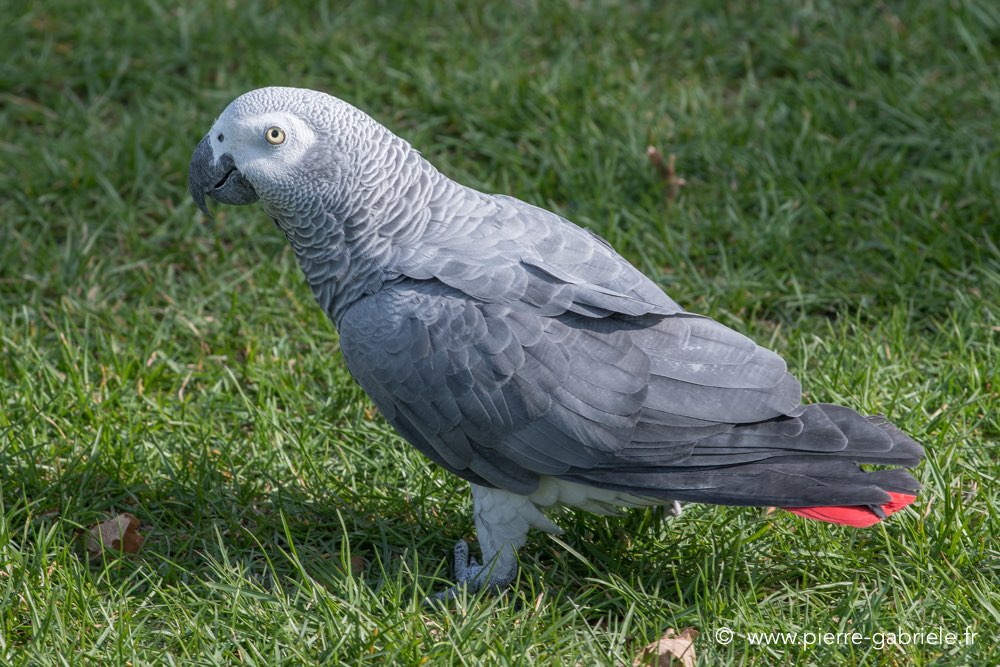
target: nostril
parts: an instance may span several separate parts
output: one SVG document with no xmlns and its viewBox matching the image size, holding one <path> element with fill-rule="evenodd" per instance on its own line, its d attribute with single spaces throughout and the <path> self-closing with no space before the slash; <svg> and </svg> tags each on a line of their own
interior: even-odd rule
<svg viewBox="0 0 1000 667">
<path fill-rule="evenodd" d="M 223 142 L 224 140 L 224 134 L 222 133 L 220 133 L 217 135 L 217 139 L 219 142 Z"/>
</svg>

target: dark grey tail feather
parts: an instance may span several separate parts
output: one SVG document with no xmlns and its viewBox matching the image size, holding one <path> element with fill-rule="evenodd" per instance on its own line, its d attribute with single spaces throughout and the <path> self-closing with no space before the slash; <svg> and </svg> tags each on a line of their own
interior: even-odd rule
<svg viewBox="0 0 1000 667">
<path fill-rule="evenodd" d="M 559 477 L 575 482 L 647 497 L 725 505 L 800 507 L 836 505 L 880 505 L 890 501 L 888 491 L 911 493 L 919 489 L 919 483 L 905 470 L 866 472 L 846 462 L 840 465 L 855 467 L 852 472 L 839 475 L 816 475 L 817 466 L 806 464 L 789 464 L 782 466 L 754 464 L 705 471 L 694 475 L 690 469 L 675 473 L 633 471 L 607 475 L 564 475 Z M 787 469 L 805 465 L 807 472 Z M 893 472 L 893 476 L 883 476 L 882 472 Z"/>
<path fill-rule="evenodd" d="M 915 467 L 924 457 L 924 450 L 922 446 L 884 417 L 879 415 L 865 417 L 866 421 L 887 433 L 893 441 L 893 452 L 897 452 L 901 459 L 905 454 L 910 457 L 910 463 L 898 463 L 906 467 Z"/>
<path fill-rule="evenodd" d="M 796 432 L 783 423 L 786 418 L 749 425 L 693 443 L 690 457 L 667 466 L 656 466 L 653 448 L 647 447 L 619 456 L 624 465 L 592 471 L 576 470 L 560 478 L 594 486 L 662 499 L 734 505 L 797 507 L 832 506 L 878 506 L 891 501 L 888 492 L 914 494 L 921 486 L 903 467 L 914 467 L 923 457 L 922 447 L 882 417 L 866 417 L 841 406 L 820 404 L 808 406 L 799 418 L 805 426 L 793 437 L 781 434 Z M 858 464 L 903 466 L 887 470 L 865 471 Z M 675 451 L 679 443 L 664 444 Z"/>
<path fill-rule="evenodd" d="M 849 409 L 838 406 L 816 404 L 808 406 L 798 417 L 783 417 L 758 423 L 738 425 L 716 434 L 709 433 L 702 438 L 691 432 L 692 439 L 685 442 L 676 440 L 673 432 L 665 441 L 655 442 L 656 425 L 640 422 L 636 430 L 641 436 L 627 449 L 619 452 L 616 464 L 625 469 L 638 465 L 659 467 L 658 461 L 670 460 L 672 466 L 696 468 L 728 466 L 767 461 L 774 463 L 816 461 L 823 458 L 847 460 L 865 464 L 897 465 L 911 468 L 919 462 L 923 454 L 922 448 L 883 418 L 866 418 Z"/>
</svg>

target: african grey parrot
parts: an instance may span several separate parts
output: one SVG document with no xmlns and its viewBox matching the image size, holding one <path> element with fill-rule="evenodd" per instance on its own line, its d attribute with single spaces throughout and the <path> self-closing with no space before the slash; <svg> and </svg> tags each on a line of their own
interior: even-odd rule
<svg viewBox="0 0 1000 667">
<path fill-rule="evenodd" d="M 559 532 L 542 510 L 563 504 L 598 512 L 681 501 L 748 506 L 777 506 L 813 519 L 861 527 L 873 524 L 914 501 L 920 484 L 902 467 L 863 472 L 859 464 L 913 467 L 923 458 L 923 448 L 882 417 L 864 417 L 843 406 L 801 403 L 800 386 L 779 356 L 707 317 L 688 313 L 602 239 L 553 213 L 508 196 L 484 194 L 445 177 L 405 141 L 356 108 L 324 92 L 273 86 L 248 92 L 230 103 L 194 151 L 188 183 L 195 202 L 209 216 L 205 196 L 230 205 L 260 202 L 290 242 L 317 301 L 336 326 L 348 370 L 398 432 L 431 460 L 470 482 L 483 566 L 470 559 L 464 540 L 455 546 L 455 573 L 461 587 L 504 589 L 517 575 L 517 553 L 531 528 Z"/>
</svg>

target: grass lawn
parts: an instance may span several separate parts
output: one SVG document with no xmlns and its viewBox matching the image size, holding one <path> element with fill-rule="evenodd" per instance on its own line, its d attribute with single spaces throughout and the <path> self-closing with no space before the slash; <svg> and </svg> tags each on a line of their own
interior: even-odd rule
<svg viewBox="0 0 1000 667">
<path fill-rule="evenodd" d="M 1000 249 L 1000 10 L 989 0 L 934 2 L 468 2 L 235 3 L 8 2 L 0 62 L 0 665 L 499 664 L 631 665 L 635 652 L 670 628 L 695 627 L 699 665 L 1000 665 Z M 559 517 L 565 536 L 532 535 L 516 592 L 505 597 L 459 600 L 441 612 L 422 608 L 420 597 L 448 585 L 452 544 L 473 531 L 467 484 L 431 466 L 383 422 L 343 367 L 336 332 L 316 305 L 284 239 L 258 207 L 217 207 L 218 221 L 207 225 L 185 192 L 191 150 L 229 100 L 250 88 L 278 84 L 324 89 L 370 112 L 459 182 L 545 206 L 601 233 L 688 309 L 710 315 L 783 354 L 810 399 L 886 415 L 927 446 L 922 495 L 910 509 L 865 532 L 758 509 L 689 506 L 679 520 L 646 510 L 608 519 L 570 511 Z M 96 523 L 124 511 L 139 517 L 146 540 L 138 554 L 88 553 L 83 534 Z M 647 145 L 674 157 L 683 184 L 668 184 L 646 156 Z M 957 644 L 899 634 L 941 631 L 957 633 Z M 799 632 L 795 641 L 755 642 L 758 632 Z M 819 637 L 857 631 L 860 641 Z"/>
</svg>

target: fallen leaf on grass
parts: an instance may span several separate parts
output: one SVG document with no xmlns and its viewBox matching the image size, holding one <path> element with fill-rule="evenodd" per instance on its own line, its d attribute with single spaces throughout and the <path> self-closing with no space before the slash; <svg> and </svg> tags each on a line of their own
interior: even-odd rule
<svg viewBox="0 0 1000 667">
<path fill-rule="evenodd" d="M 664 634 L 659 640 L 644 647 L 637 655 L 633 663 L 633 667 L 694 667 L 696 659 L 693 642 L 699 633 L 695 628 L 685 628 L 678 636 L 673 628 L 668 628 Z"/>
<path fill-rule="evenodd" d="M 89 529 L 86 535 L 86 548 L 94 556 L 100 555 L 104 549 L 118 550 L 128 553 L 137 553 L 145 538 L 138 531 L 141 521 L 136 517 L 128 513 L 124 513 L 115 516 L 106 521 L 100 522 Z"/>
<path fill-rule="evenodd" d="M 665 159 L 662 153 L 657 147 L 651 145 L 647 147 L 647 157 L 660 176 L 666 187 L 668 200 L 672 201 L 676 199 L 678 193 L 681 188 L 687 185 L 687 181 L 676 173 L 676 154 L 671 154 Z"/>
</svg>

